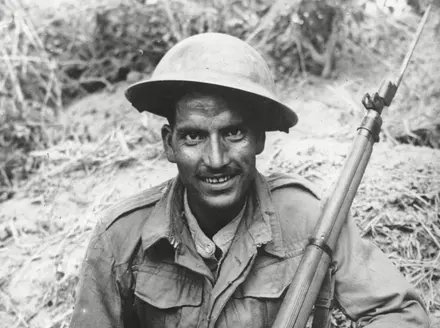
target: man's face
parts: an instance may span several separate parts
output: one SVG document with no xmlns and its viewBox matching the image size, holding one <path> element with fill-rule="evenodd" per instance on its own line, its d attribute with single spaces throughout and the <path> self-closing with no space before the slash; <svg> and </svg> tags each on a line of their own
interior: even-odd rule
<svg viewBox="0 0 440 328">
<path fill-rule="evenodd" d="M 180 178 L 188 190 L 190 203 L 200 208 L 211 210 L 232 210 L 244 201 L 256 171 L 256 155 L 263 151 L 265 138 L 264 132 L 258 131 L 245 114 L 239 104 L 227 100 L 223 97 L 205 93 L 185 95 L 176 105 L 175 120 L 172 127 L 165 125 L 162 130 L 162 134 L 165 150 L 169 161 L 177 164 Z"/>
</svg>

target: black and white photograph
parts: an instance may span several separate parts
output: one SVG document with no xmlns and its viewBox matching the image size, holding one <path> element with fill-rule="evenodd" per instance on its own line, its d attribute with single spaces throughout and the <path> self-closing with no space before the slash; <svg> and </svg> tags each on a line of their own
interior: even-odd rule
<svg viewBox="0 0 440 328">
<path fill-rule="evenodd" d="M 440 328 L 440 0 L 0 0 L 0 328 Z"/>
</svg>

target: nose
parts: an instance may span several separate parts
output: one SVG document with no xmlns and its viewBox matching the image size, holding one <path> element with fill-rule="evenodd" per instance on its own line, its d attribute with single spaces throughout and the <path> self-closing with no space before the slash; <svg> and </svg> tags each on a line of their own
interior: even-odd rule
<svg viewBox="0 0 440 328">
<path fill-rule="evenodd" d="M 229 158 L 227 146 L 221 142 L 220 138 L 216 137 L 212 137 L 205 147 L 204 152 L 204 164 L 212 169 L 219 169 L 229 164 Z"/>
</svg>

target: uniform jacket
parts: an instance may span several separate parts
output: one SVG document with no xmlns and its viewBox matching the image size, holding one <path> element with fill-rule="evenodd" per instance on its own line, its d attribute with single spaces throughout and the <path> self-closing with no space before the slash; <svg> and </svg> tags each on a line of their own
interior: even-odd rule
<svg viewBox="0 0 440 328">
<path fill-rule="evenodd" d="M 222 263 L 217 278 L 213 275 L 197 252 L 185 221 L 182 203 L 184 189 L 178 177 L 132 197 L 109 210 L 105 218 L 99 222 L 90 242 L 83 265 L 71 328 L 138 327 L 158 328 L 179 327 L 216 327 L 220 328 L 271 327 L 288 286 L 296 270 L 320 212 L 319 198 L 310 183 L 298 177 L 273 175 L 266 178 L 258 174 L 234 240 Z M 370 242 L 362 239 L 353 220 L 348 220 L 342 231 L 333 255 L 330 280 L 336 304 L 353 320 L 368 327 L 429 327 L 427 315 L 419 297 L 384 254 Z"/>
</svg>

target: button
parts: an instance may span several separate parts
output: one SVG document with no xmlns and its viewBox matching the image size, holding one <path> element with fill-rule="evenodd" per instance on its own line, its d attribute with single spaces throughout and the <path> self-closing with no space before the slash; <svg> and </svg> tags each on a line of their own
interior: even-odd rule
<svg viewBox="0 0 440 328">
<path fill-rule="evenodd" d="M 210 253 L 211 254 L 214 250 L 214 248 L 212 244 L 207 244 L 205 248 L 206 252 Z"/>
</svg>

